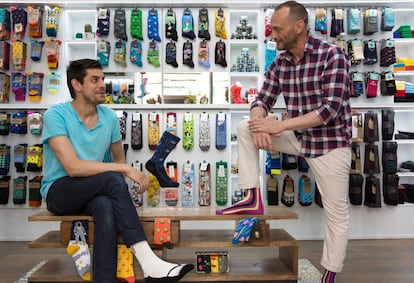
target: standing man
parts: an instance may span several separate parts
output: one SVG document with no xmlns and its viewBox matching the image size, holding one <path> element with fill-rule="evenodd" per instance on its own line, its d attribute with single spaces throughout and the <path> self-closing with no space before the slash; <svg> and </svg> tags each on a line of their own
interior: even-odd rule
<svg viewBox="0 0 414 283">
<path fill-rule="evenodd" d="M 84 213 L 94 217 L 94 236 L 92 282 L 101 283 L 115 283 L 117 270 L 117 235 L 121 235 L 125 244 L 131 248 L 141 266 L 146 282 L 176 282 L 194 267 L 190 264 L 175 264 L 164 261 L 154 254 L 149 245 L 124 179 L 126 177 L 139 184 L 142 193 L 148 189 L 149 181 L 146 175 L 126 163 L 121 137 L 118 119 L 115 112 L 109 108 L 101 105 L 105 99 L 105 85 L 102 67 L 96 60 L 82 59 L 71 62 L 67 70 L 67 84 L 73 101 L 53 105 L 45 112 L 43 137 L 45 164 L 45 173 L 42 182 L 41 194 L 47 203 L 47 209 L 54 214 L 63 215 Z M 112 162 L 105 162 L 109 152 Z"/>
<path fill-rule="evenodd" d="M 334 282 L 335 274 L 342 270 L 348 242 L 349 214 L 348 207 L 348 187 L 351 158 L 351 111 L 349 93 L 349 61 L 341 48 L 333 44 L 319 40 L 310 35 L 308 31 L 308 15 L 304 6 L 294 1 L 287 1 L 276 7 L 271 19 L 272 37 L 277 43 L 277 49 L 282 51 L 267 70 L 262 88 L 255 101 L 251 104 L 250 119 L 241 122 L 238 129 L 239 186 L 248 190 L 246 198 L 230 207 L 216 212 L 220 214 L 243 213 L 263 213 L 259 177 L 259 149 L 282 152 L 304 156 L 313 173 L 322 197 L 326 223 L 324 244 L 321 264 L 326 269 L 320 282 Z M 279 95 L 283 95 L 289 118 L 282 121 L 265 118 L 276 102 Z"/>
</svg>

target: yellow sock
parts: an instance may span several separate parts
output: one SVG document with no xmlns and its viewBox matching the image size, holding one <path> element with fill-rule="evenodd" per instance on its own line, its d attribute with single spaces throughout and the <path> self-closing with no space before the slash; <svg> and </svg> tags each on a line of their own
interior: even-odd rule
<svg viewBox="0 0 414 283">
<path fill-rule="evenodd" d="M 73 259 L 75 263 L 78 273 L 82 279 L 87 281 L 91 281 L 91 274 L 90 269 L 91 271 L 90 260 L 90 255 L 88 245 L 86 242 L 81 242 L 73 240 L 71 240 L 68 245 L 67 248 L 67 253 L 72 256 Z"/>
<path fill-rule="evenodd" d="M 118 247 L 118 251 L 117 272 L 117 280 L 120 281 L 124 281 L 130 283 L 134 283 L 135 281 L 135 277 L 133 265 L 133 255 L 131 249 L 129 248 L 125 245 L 119 244 Z"/>
</svg>

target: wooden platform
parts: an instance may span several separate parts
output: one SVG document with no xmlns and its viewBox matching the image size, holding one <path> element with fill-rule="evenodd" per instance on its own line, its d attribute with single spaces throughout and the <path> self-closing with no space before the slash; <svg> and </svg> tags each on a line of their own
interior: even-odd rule
<svg viewBox="0 0 414 283">
<path fill-rule="evenodd" d="M 207 207 L 192 209 L 169 209 L 153 208 L 138 209 L 141 221 L 150 243 L 153 236 L 153 224 L 155 218 L 168 217 L 172 222 L 171 227 L 172 249 L 187 248 L 196 250 L 205 249 L 220 251 L 251 247 L 276 250 L 272 259 L 258 257 L 253 255 L 245 257 L 233 257 L 229 252 L 230 272 L 216 274 L 212 273 L 206 274 L 199 274 L 195 272 L 187 275 L 180 281 L 187 282 L 237 282 L 242 281 L 246 282 L 273 281 L 296 282 L 298 275 L 298 242 L 283 229 L 269 229 L 268 220 L 276 220 L 297 219 L 298 215 L 285 208 L 268 208 L 263 215 L 216 215 L 214 208 Z M 263 222 L 263 237 L 259 240 L 233 245 L 231 241 L 234 230 L 193 230 L 181 229 L 180 222 L 185 221 L 237 221 L 248 216 L 257 217 Z M 92 217 L 85 215 L 55 216 L 44 209 L 29 217 L 29 221 L 60 221 L 60 231 L 49 231 L 28 245 L 32 248 L 64 248 L 68 243 L 72 221 L 79 220 L 90 220 L 89 225 L 93 225 Z M 28 282 L 82 282 L 78 275 L 71 259 L 66 256 L 52 258 L 41 268 L 29 277 Z M 143 282 L 142 275 L 139 271 L 139 266 L 136 266 L 136 282 Z M 90 242 L 93 245 L 93 226 L 89 226 Z M 163 258 L 173 261 L 168 255 L 168 250 L 163 248 Z M 179 261 L 181 262 L 195 262 L 195 257 Z"/>
</svg>

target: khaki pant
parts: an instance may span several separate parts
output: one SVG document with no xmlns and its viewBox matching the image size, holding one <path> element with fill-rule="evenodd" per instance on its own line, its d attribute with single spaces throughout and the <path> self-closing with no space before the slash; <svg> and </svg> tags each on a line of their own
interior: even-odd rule
<svg viewBox="0 0 414 283">
<path fill-rule="evenodd" d="M 317 183 L 323 202 L 325 218 L 325 234 L 322 259 L 320 264 L 325 268 L 334 272 L 340 272 L 342 269 L 347 247 L 348 240 L 349 218 L 348 201 L 349 179 L 351 160 L 351 148 L 339 148 L 329 152 L 328 154 L 315 158 L 305 158 L 308 163 Z M 238 150 L 239 184 L 239 188 L 260 188 L 260 175 L 259 152 L 254 145 L 251 133 L 248 126 L 248 119 L 244 119 L 239 125 L 238 130 Z M 295 155 L 299 155 L 300 143 L 296 138 L 292 131 L 286 131 L 279 137 L 273 138 L 273 150 Z"/>
</svg>

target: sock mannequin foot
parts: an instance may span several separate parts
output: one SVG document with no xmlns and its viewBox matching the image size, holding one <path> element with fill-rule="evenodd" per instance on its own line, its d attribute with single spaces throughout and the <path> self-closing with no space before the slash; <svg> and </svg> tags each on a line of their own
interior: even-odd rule
<svg viewBox="0 0 414 283">
<path fill-rule="evenodd" d="M 141 266 L 144 276 L 146 283 L 159 282 L 176 282 L 182 278 L 186 274 L 193 269 L 193 264 L 177 264 L 168 262 L 161 259 L 156 255 L 152 251 L 147 241 L 141 241 L 131 246 L 131 249 Z"/>
<path fill-rule="evenodd" d="M 332 272 L 328 270 L 325 270 L 325 271 L 321 279 L 321 283 L 334 283 L 335 278 L 336 274 L 335 272 Z"/>
<path fill-rule="evenodd" d="M 260 190 L 256 188 L 251 188 L 253 189 L 248 189 L 248 191 L 246 197 L 242 200 L 227 208 L 221 210 L 217 210 L 215 214 L 254 214 L 258 215 L 259 214 L 263 214 L 264 210 L 263 204 L 260 192 Z"/>
</svg>

